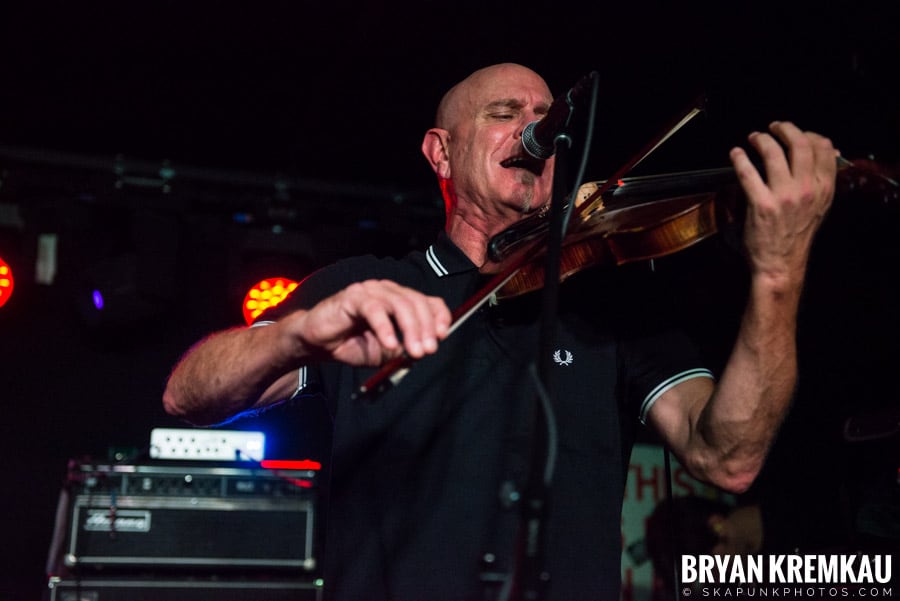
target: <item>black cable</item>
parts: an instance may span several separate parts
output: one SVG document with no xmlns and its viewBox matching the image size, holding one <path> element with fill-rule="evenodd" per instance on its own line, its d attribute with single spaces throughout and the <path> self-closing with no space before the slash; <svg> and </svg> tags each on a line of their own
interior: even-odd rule
<svg viewBox="0 0 900 601">
<path fill-rule="evenodd" d="M 569 201 L 566 208 L 562 226 L 563 235 L 567 230 L 571 215 L 574 209 L 576 196 L 583 182 L 587 166 L 589 153 L 595 128 L 596 114 L 597 105 L 599 100 L 599 74 L 595 71 L 590 74 L 592 80 L 591 97 L 589 105 L 588 116 L 585 131 L 585 138 L 581 161 L 573 186 Z"/>
</svg>

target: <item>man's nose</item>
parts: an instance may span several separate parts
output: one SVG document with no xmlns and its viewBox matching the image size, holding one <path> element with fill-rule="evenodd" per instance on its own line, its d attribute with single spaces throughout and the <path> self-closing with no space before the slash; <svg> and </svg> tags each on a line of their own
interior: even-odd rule
<svg viewBox="0 0 900 601">
<path fill-rule="evenodd" d="M 518 119 L 514 133 L 514 139 L 521 139 L 522 134 L 524 130 L 528 123 L 527 119 L 523 117 Z"/>
<path fill-rule="evenodd" d="M 515 134 L 515 139 L 520 139 L 525 128 L 531 123 L 535 121 L 539 120 L 539 117 L 533 114 L 525 113 L 523 112 L 519 118 L 517 124 Z"/>
</svg>

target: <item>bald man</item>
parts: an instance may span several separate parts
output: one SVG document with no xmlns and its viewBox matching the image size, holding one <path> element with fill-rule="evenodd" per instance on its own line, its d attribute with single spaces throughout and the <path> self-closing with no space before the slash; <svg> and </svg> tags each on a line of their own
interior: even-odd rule
<svg viewBox="0 0 900 601">
<path fill-rule="evenodd" d="M 492 599 L 509 593 L 518 541 L 521 493 L 528 475 L 535 384 L 529 374 L 539 345 L 540 295 L 530 294 L 481 309 L 450 336 L 450 309 L 462 305 L 485 283 L 486 248 L 490 238 L 550 202 L 555 160 L 536 160 L 524 154 L 520 137 L 524 126 L 545 116 L 554 97 L 539 74 L 519 64 L 498 64 L 477 71 L 449 91 L 441 101 L 434 127 L 426 131 L 421 149 L 437 177 L 446 204 L 446 224 L 430 247 L 399 259 L 366 256 L 343 260 L 310 276 L 292 296 L 253 326 L 215 333 L 193 347 L 172 371 L 163 399 L 167 412 L 198 424 L 212 424 L 301 395 L 326 401 L 333 422 L 324 577 L 326 598 L 342 601 Z M 620 582 L 620 514 L 629 452 L 640 424 L 653 427 L 694 475 L 730 491 L 742 491 L 753 481 L 788 407 L 796 379 L 796 316 L 812 239 L 833 197 L 836 153 L 828 139 L 785 122 L 775 122 L 768 133 L 753 132 L 747 140 L 763 160 L 765 181 L 741 147 L 729 154 L 748 200 L 745 240 L 751 281 L 744 315 L 725 369 L 713 376 L 685 335 L 666 322 L 666 308 L 650 305 L 657 298 L 629 269 L 575 275 L 561 289 L 556 340 L 554 419 L 559 435 L 541 557 L 548 578 L 544 598 L 563 601 L 618 598 Z M 358 399 L 353 394 L 378 366 L 404 352 L 418 361 L 403 381 L 374 400 Z M 608 294 L 595 298 L 599 278 Z"/>
</svg>

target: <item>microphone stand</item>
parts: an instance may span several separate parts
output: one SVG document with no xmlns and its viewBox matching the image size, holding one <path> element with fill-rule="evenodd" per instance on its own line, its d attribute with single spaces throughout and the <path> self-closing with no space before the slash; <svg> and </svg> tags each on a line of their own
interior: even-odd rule
<svg viewBox="0 0 900 601">
<path fill-rule="evenodd" d="M 539 335 L 537 375 L 533 373 L 537 398 L 531 423 L 532 431 L 528 479 L 521 500 L 520 530 L 515 563 L 513 567 L 512 599 L 519 601 L 539 601 L 544 598 L 550 576 L 545 567 L 545 523 L 548 516 L 553 466 L 556 452 L 554 402 L 554 377 L 551 370 L 556 338 L 560 264 L 566 203 L 567 163 L 572 139 L 562 131 L 555 139 L 556 159 L 549 219 L 550 225 L 546 254 L 545 279 L 542 294 L 541 318 Z"/>
</svg>

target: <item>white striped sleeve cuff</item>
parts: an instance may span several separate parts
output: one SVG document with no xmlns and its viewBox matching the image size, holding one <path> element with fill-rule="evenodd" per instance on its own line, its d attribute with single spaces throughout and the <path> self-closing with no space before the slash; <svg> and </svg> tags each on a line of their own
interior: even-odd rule
<svg viewBox="0 0 900 601">
<path fill-rule="evenodd" d="M 303 366 L 298 369 L 298 375 L 297 386 L 294 392 L 289 396 L 287 400 L 292 400 L 298 396 L 307 386 L 307 366 Z M 270 325 L 274 323 L 274 321 L 259 321 L 252 324 L 250 327 L 257 327 Z"/>
<path fill-rule="evenodd" d="M 650 410 L 659 397 L 675 386 L 685 381 L 698 377 L 705 377 L 713 379 L 714 377 L 710 370 L 703 368 L 696 368 L 675 375 L 662 382 L 649 393 L 642 403 L 640 410 L 639 417 L 642 424 L 646 424 L 646 420 Z"/>
</svg>

